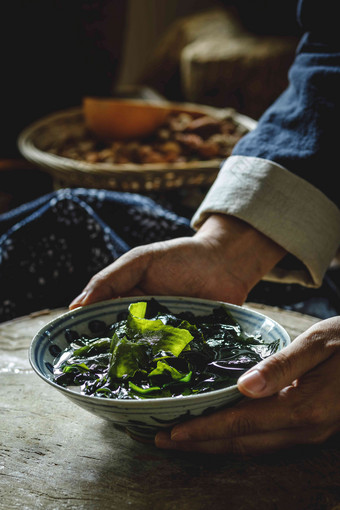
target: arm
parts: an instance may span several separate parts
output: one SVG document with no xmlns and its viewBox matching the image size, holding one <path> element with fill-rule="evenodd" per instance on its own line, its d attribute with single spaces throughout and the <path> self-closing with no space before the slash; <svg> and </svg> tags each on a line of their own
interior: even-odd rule
<svg viewBox="0 0 340 510">
<path fill-rule="evenodd" d="M 252 286 L 261 278 L 280 279 L 287 282 L 299 282 L 305 285 L 319 286 L 326 270 L 340 243 L 340 213 L 336 203 L 315 185 L 331 176 L 329 189 L 335 190 L 333 170 L 324 160 L 331 148 L 335 158 L 337 143 L 331 121 L 339 107 L 338 87 L 340 72 L 338 44 L 326 41 L 321 52 L 317 43 L 311 43 L 309 35 L 302 42 L 290 75 L 291 83 L 287 90 L 260 120 L 257 128 L 242 139 L 235 148 L 233 156 L 227 160 L 217 179 L 193 219 L 192 225 L 197 229 L 197 234 L 191 239 L 174 240 L 136 248 L 93 278 L 80 298 L 75 299 L 71 307 L 107 298 L 134 293 L 186 294 L 196 296 L 225 299 L 237 303 L 243 302 Z M 238 249 L 245 251 L 241 244 L 250 242 L 244 235 L 246 229 L 238 229 L 239 225 L 247 226 L 248 232 L 257 231 L 252 237 L 252 246 L 245 244 L 250 254 L 262 256 L 263 264 L 257 268 L 255 258 L 242 256 L 242 269 L 247 265 L 247 281 L 243 281 L 243 270 L 238 267 L 232 246 L 240 235 Z M 226 230 L 223 240 L 219 231 L 218 240 L 214 232 L 216 220 L 207 221 L 211 215 L 225 218 Z M 295 266 L 287 268 L 278 264 L 286 251 L 294 256 Z M 328 130 L 321 140 L 327 140 L 330 132 L 334 144 L 317 142 L 325 126 Z M 302 7 L 310 2 L 300 2 L 301 18 L 311 21 Z M 330 17 L 335 16 L 333 3 L 326 0 L 330 7 Z M 288 172 L 282 165 L 292 163 L 292 168 Z M 323 102 L 322 93 L 329 93 Z M 264 250 L 263 239 L 269 245 Z M 315 86 L 320 83 L 320 93 Z M 318 177 L 315 182 L 315 167 Z M 281 247 L 278 255 L 277 246 Z"/>
<path fill-rule="evenodd" d="M 337 189 L 338 173 L 334 166 L 338 158 L 338 141 L 337 126 L 340 113 L 340 33 L 337 25 L 337 4 L 331 0 L 325 0 L 320 10 L 320 2 L 298 1 L 298 18 L 304 33 L 298 46 L 294 61 L 289 71 L 289 86 L 261 117 L 255 130 L 241 140 L 234 149 L 233 154 L 239 156 L 250 156 L 272 161 L 312 184 L 339 207 L 340 201 Z"/>
<path fill-rule="evenodd" d="M 308 286 L 320 286 L 324 275 L 340 243 L 340 212 L 336 205 L 317 189 L 306 181 L 273 162 L 254 157 L 232 156 L 226 161 L 217 178 L 192 220 L 192 226 L 199 229 L 211 214 L 226 214 L 242 220 L 281 246 L 295 258 L 291 257 L 292 265 L 281 264 L 272 268 L 264 277 L 288 283 L 298 283 Z"/>
<path fill-rule="evenodd" d="M 301 24 L 305 31 L 289 74 L 289 86 L 271 107 L 260 118 L 257 128 L 241 139 L 234 149 L 232 157 L 227 160 L 214 184 L 193 219 L 193 227 L 198 228 L 210 214 L 218 212 L 233 215 L 247 222 L 282 246 L 295 257 L 295 266 L 287 268 L 278 267 L 266 277 L 287 282 L 297 282 L 310 286 L 319 286 L 326 270 L 340 243 L 340 225 L 337 160 L 338 156 L 337 126 L 340 112 L 340 38 L 338 29 L 335 25 L 336 15 L 334 2 L 326 0 L 321 11 L 317 2 L 300 1 L 298 12 Z"/>
</svg>

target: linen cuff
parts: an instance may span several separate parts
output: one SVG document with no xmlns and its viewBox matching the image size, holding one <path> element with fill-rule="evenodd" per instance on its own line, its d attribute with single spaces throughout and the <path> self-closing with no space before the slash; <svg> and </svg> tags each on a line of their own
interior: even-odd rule
<svg viewBox="0 0 340 510">
<path fill-rule="evenodd" d="M 220 213 L 234 216 L 246 222 L 279 244 L 302 263 L 290 268 L 284 267 L 279 264 L 264 277 L 265 280 L 278 281 L 285 283 L 298 283 L 310 287 L 317 287 L 321 285 L 325 273 L 340 244 L 340 212 L 337 206 L 315 187 L 278 164 L 261 158 L 245 156 L 231 156 L 226 160 L 210 190 L 194 215 L 191 222 L 192 227 L 197 230 L 212 213 Z"/>
</svg>

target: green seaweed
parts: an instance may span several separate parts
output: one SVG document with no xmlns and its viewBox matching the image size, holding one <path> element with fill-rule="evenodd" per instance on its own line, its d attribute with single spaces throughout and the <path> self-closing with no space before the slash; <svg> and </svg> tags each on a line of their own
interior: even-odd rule
<svg viewBox="0 0 340 510">
<path fill-rule="evenodd" d="M 210 391 L 235 384 L 239 376 L 261 360 L 277 351 L 279 347 L 279 340 L 265 343 L 259 334 L 249 335 L 244 332 L 238 322 L 224 305 L 215 308 L 210 315 L 202 316 L 195 316 L 190 312 L 174 314 L 152 297 L 149 301 L 142 301 L 130 304 L 126 318 L 108 326 L 103 338 L 84 338 L 76 339 L 57 361 L 55 367 L 55 379 L 58 384 L 65 386 L 76 385 L 81 386 L 82 393 L 103 398 L 137 399 L 173 397 Z"/>
</svg>

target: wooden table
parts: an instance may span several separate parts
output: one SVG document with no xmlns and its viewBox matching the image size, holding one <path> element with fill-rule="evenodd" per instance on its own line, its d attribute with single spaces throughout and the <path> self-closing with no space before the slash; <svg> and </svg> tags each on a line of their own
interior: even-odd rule
<svg viewBox="0 0 340 510">
<path fill-rule="evenodd" d="M 59 309 L 40 313 L 0 324 L 0 510 L 55 509 L 123 510 L 128 509 L 196 510 L 214 508 L 270 510 L 321 510 L 325 509 L 340 510 L 340 455 L 336 437 L 321 446 L 304 446 L 276 454 L 247 459 L 165 451 L 135 441 L 112 425 L 75 406 L 63 396 L 41 380 L 32 370 L 28 362 L 27 349 L 34 334 L 45 323 L 64 311 Z M 277 320 L 286 328 L 293 338 L 318 320 L 316 318 L 264 306 L 248 304 L 253 308 L 259 310 Z"/>
</svg>

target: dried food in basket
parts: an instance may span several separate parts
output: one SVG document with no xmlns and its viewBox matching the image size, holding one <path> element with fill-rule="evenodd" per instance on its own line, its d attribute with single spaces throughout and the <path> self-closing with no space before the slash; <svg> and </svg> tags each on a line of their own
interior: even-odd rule
<svg viewBox="0 0 340 510">
<path fill-rule="evenodd" d="M 227 114 L 222 118 L 216 118 L 212 116 L 203 114 L 199 116 L 189 112 L 170 112 L 166 118 L 163 124 L 150 135 L 141 139 L 125 140 L 103 140 L 96 137 L 89 129 L 85 129 L 81 137 L 77 138 L 72 136 L 51 141 L 49 145 L 45 147 L 45 151 L 59 156 L 89 163 L 100 163 L 123 164 L 184 163 L 192 161 L 204 161 L 214 159 L 223 159 L 229 156 L 235 144 L 245 133 L 247 129 L 236 122 L 231 115 Z"/>
</svg>

